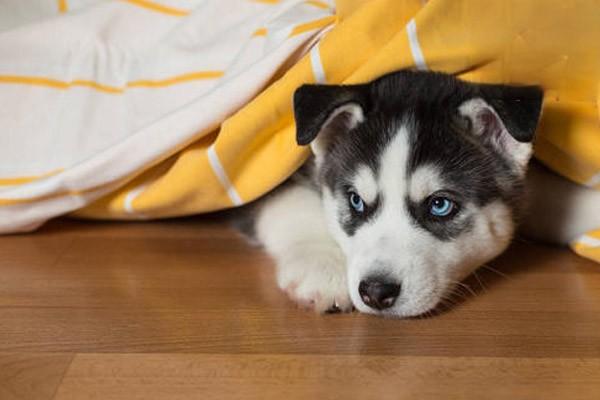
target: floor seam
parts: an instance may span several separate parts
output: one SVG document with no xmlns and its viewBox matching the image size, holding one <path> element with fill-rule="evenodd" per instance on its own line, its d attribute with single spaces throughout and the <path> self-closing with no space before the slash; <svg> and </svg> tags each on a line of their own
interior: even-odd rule
<svg viewBox="0 0 600 400">
<path fill-rule="evenodd" d="M 49 400 L 55 400 L 59 391 L 59 390 L 63 383 L 65 377 L 71 368 L 74 360 L 78 353 L 72 353 L 71 358 L 68 364 L 65 368 L 61 377 L 57 385 L 56 386 L 52 395 Z"/>
</svg>

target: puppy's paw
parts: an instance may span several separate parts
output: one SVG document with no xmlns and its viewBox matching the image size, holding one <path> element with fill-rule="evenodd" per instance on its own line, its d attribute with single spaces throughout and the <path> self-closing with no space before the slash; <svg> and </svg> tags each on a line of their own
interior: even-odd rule
<svg viewBox="0 0 600 400">
<path fill-rule="evenodd" d="M 337 312 L 347 312 L 352 311 L 353 306 L 348 292 L 345 265 L 345 261 L 339 252 L 333 251 L 307 252 L 300 256 L 288 256 L 278 262 L 277 279 L 279 287 L 287 293 L 289 297 L 302 307 L 312 309 L 320 313 Z"/>
</svg>

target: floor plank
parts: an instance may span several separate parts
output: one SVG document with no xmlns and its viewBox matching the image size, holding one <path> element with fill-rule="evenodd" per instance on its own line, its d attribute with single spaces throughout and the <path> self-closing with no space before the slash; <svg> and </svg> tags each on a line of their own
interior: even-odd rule
<svg viewBox="0 0 600 400">
<path fill-rule="evenodd" d="M 57 400 L 93 399 L 114 400 L 151 400 L 196 398 L 221 400 L 234 399 L 256 400 L 275 399 L 436 399 L 478 398 L 493 399 L 597 399 L 600 395 L 600 384 L 597 373 L 600 369 L 600 359 L 490 358 L 404 357 L 384 356 L 260 355 L 150 355 L 128 354 L 115 355 L 87 354 L 76 357 L 57 393 Z"/>
<path fill-rule="evenodd" d="M 184 394 L 209 387 L 202 398 L 228 398 L 247 390 L 249 398 L 259 395 L 263 384 L 273 386 L 274 397 L 298 393 L 338 399 L 343 394 L 381 392 L 367 381 L 379 382 L 389 390 L 411 395 L 420 391 L 434 398 L 450 386 L 458 398 L 489 391 L 492 381 L 503 382 L 494 394 L 496 398 L 518 398 L 507 393 L 543 393 L 558 399 L 579 385 L 589 393 L 599 393 L 591 377 L 600 378 L 600 266 L 562 249 L 518 242 L 488 267 L 466 282 L 476 294 L 455 299 L 457 303 L 431 318 L 389 320 L 357 314 L 321 316 L 298 309 L 275 287 L 272 261 L 259 249 L 249 245 L 216 216 L 147 223 L 100 223 L 69 220 L 54 221 L 35 234 L 0 237 L 0 399 L 49 399 L 71 359 L 75 355 L 57 395 L 61 398 L 89 398 L 94 387 L 108 399 L 135 398 L 136 385 L 149 384 L 148 396 L 169 391 L 180 381 Z M 340 385 L 341 380 L 361 381 L 363 375 L 367 380 L 358 387 Z M 203 374 L 216 377 L 208 387 Z M 324 396 L 327 381 L 336 386 Z M 176 391 L 159 399 L 179 398 Z M 294 392 L 285 388 L 288 375 Z M 122 372 L 133 368 L 132 376 Z"/>
<path fill-rule="evenodd" d="M 69 354 L 29 353 L 14 353 L 12 354 L 0 353 L 0 399 L 5 400 L 49 400 L 53 398 L 67 368 L 71 362 L 73 355 Z"/>
</svg>

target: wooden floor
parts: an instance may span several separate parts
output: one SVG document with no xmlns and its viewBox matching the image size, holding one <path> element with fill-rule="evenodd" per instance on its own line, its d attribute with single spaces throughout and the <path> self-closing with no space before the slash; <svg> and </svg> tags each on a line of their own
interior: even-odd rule
<svg viewBox="0 0 600 400">
<path fill-rule="evenodd" d="M 0 400 L 77 399 L 221 399 L 477 399 L 600 399 L 600 267 L 561 249 L 519 243 L 491 266 L 500 272 L 484 270 L 466 282 L 476 292 L 445 313 L 428 319 L 388 320 L 357 314 L 319 316 L 296 308 L 275 287 L 271 261 L 258 249 L 250 247 L 217 217 L 150 223 L 100 223 L 69 221 L 53 222 L 35 234 L 0 237 Z"/>
</svg>

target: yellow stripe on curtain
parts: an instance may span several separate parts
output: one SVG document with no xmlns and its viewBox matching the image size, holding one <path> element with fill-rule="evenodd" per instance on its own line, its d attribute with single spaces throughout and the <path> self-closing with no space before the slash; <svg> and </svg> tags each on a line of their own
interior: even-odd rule
<svg viewBox="0 0 600 400">
<path fill-rule="evenodd" d="M 64 90 L 74 87 L 85 87 L 109 94 L 120 94 L 129 88 L 137 88 L 141 87 L 150 88 L 155 88 L 164 87 L 197 80 L 216 79 L 224 75 L 224 71 L 197 71 L 161 79 L 142 79 L 128 82 L 123 86 L 113 86 L 93 81 L 80 79 L 76 79 L 69 81 L 63 81 L 55 79 L 41 77 L 25 76 L 0 75 L 0 84 L 14 84 L 40 86 L 57 89 Z"/>
<path fill-rule="evenodd" d="M 43 179 L 57 174 L 63 171 L 63 169 L 57 169 L 40 175 L 32 176 L 27 176 L 7 178 L 0 178 L 0 186 L 8 186 L 19 185 L 28 183 Z"/>
<path fill-rule="evenodd" d="M 163 14 L 170 16 L 181 17 L 185 17 L 191 12 L 187 10 L 183 10 L 161 4 L 157 2 L 146 0 L 121 0 L 135 6 L 141 7 L 151 11 Z"/>
<path fill-rule="evenodd" d="M 65 13 L 68 11 L 68 7 L 67 0 L 57 0 L 57 6 L 60 13 Z"/>
</svg>

